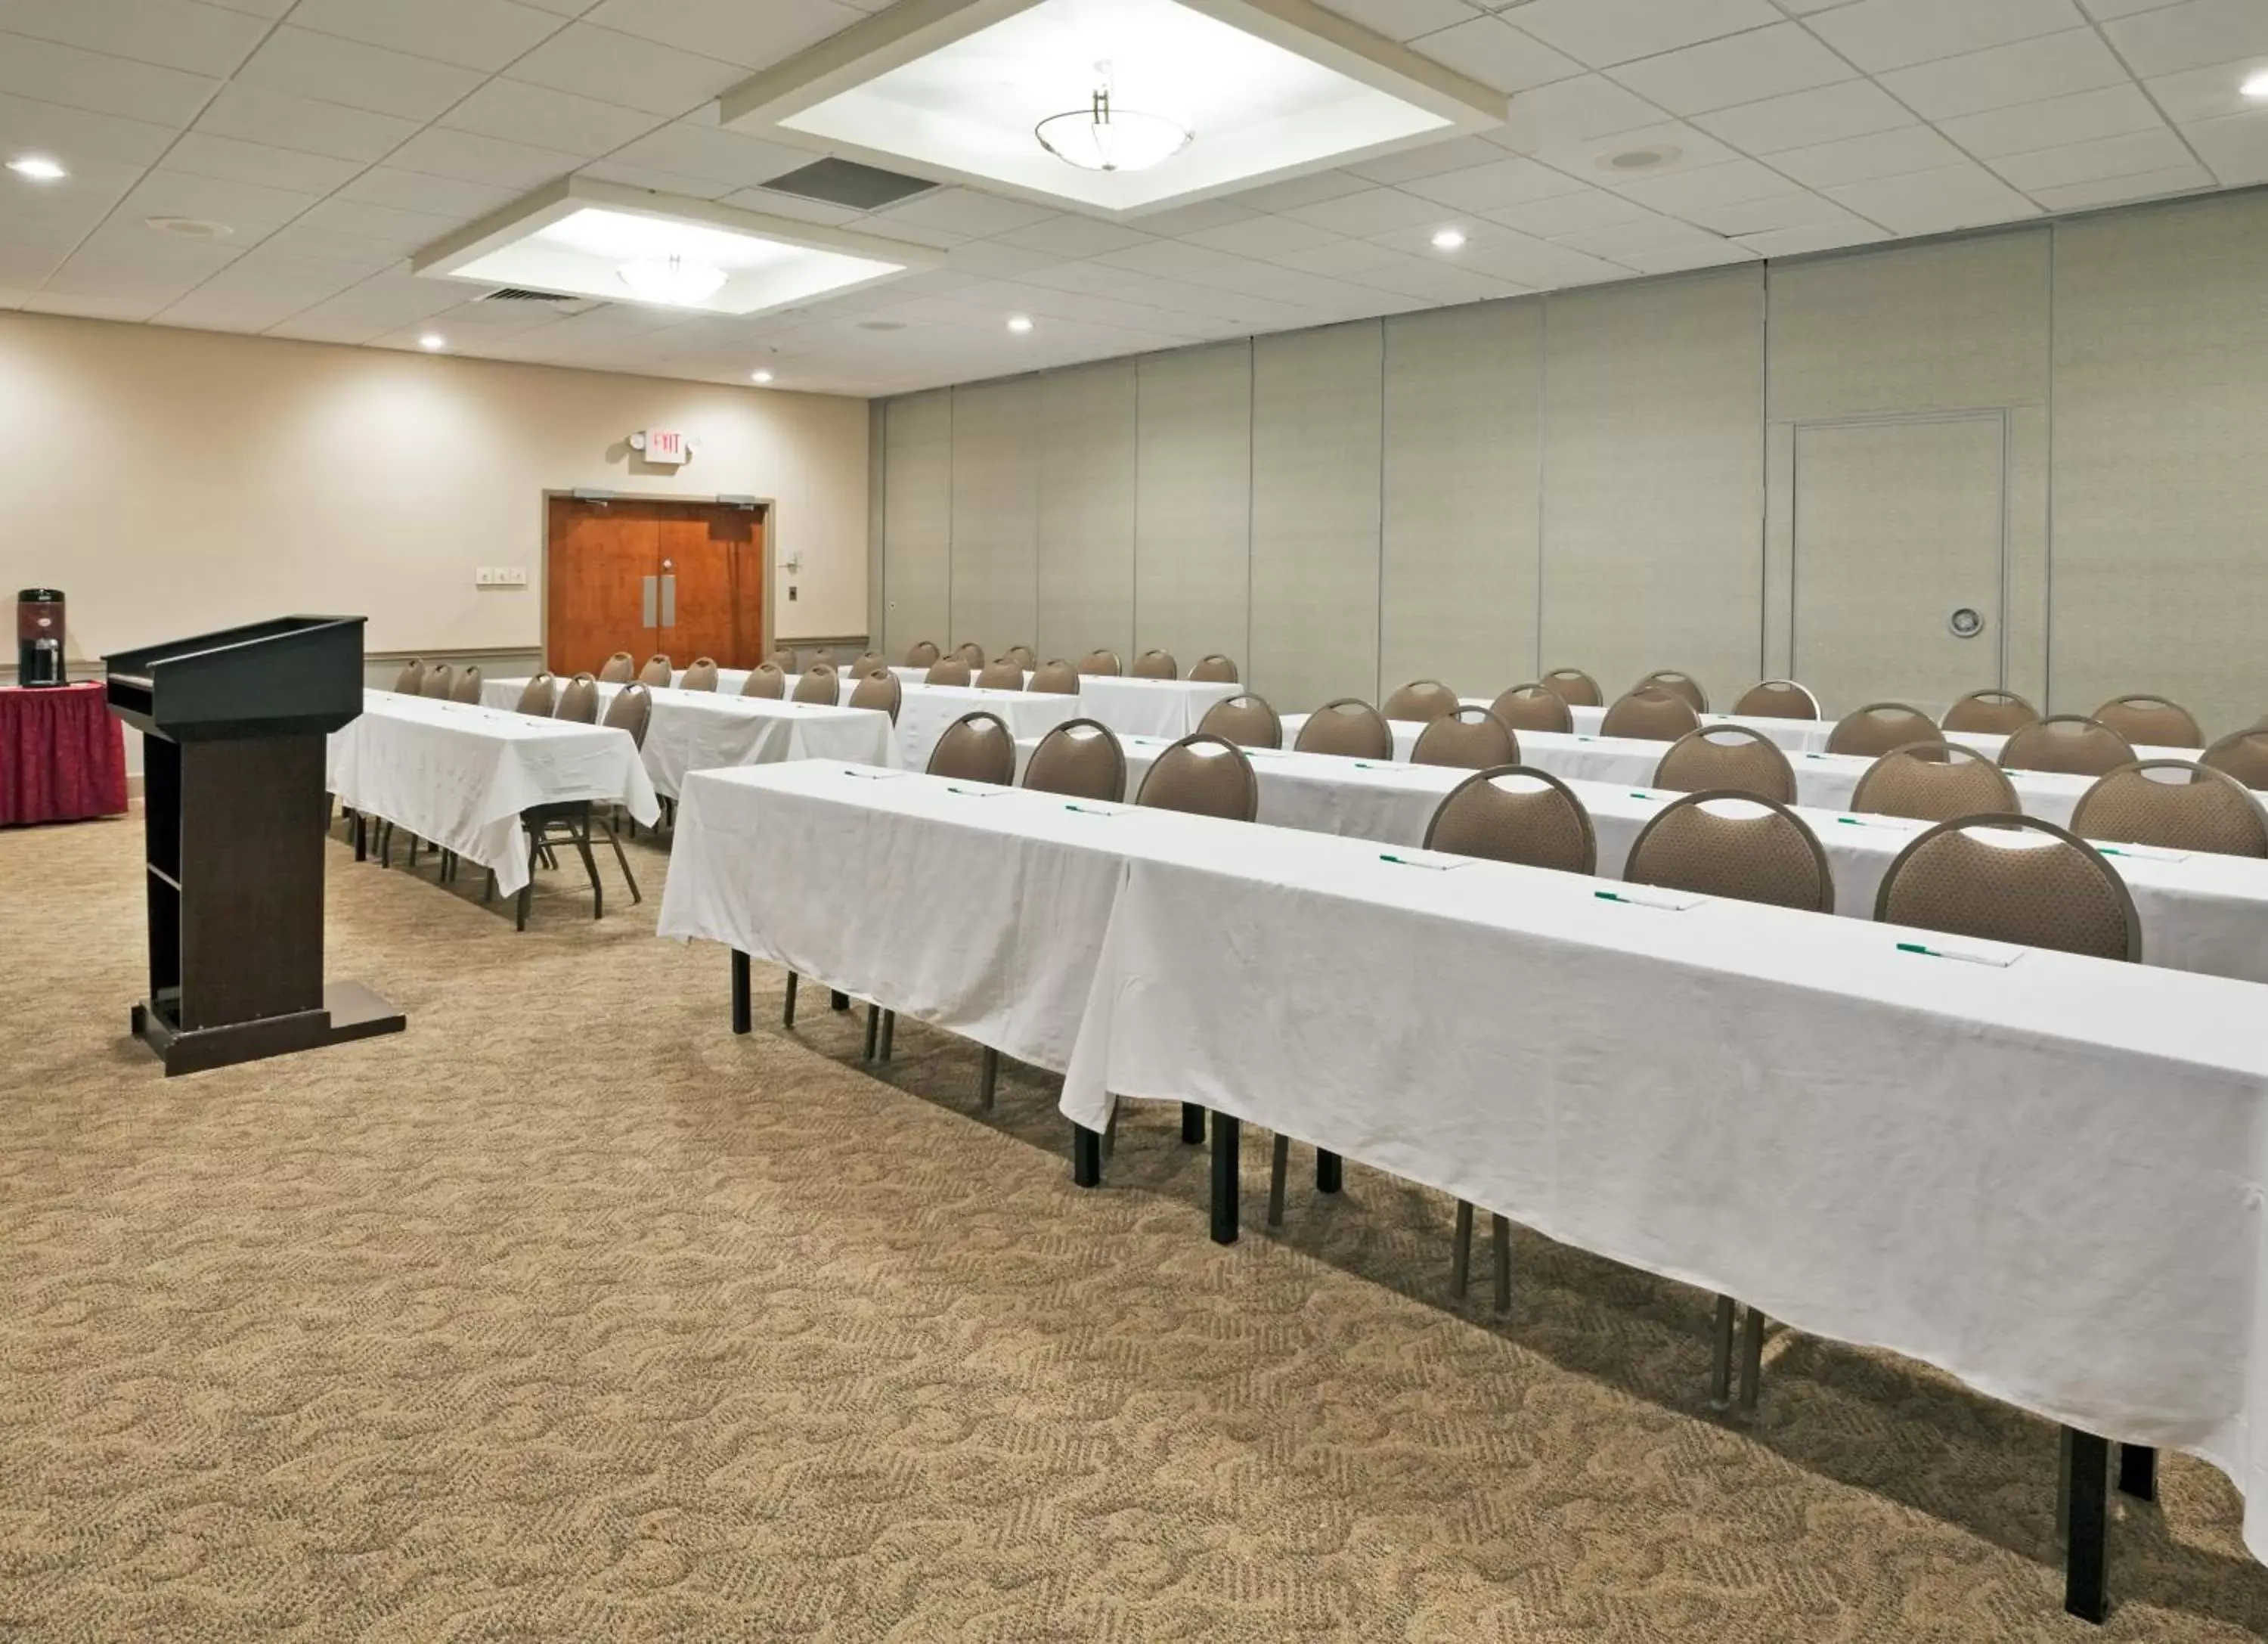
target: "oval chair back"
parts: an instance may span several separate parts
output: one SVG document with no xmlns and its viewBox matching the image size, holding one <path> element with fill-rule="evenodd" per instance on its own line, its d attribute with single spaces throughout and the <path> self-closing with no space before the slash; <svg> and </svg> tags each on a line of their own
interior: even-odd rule
<svg viewBox="0 0 2268 1644">
<path fill-rule="evenodd" d="M 1207 710 L 1197 727 L 1200 731 L 1224 738 L 1242 747 L 1277 749 L 1282 748 L 1282 726 L 1280 718 L 1265 700 L 1255 693 L 1245 692 L 1220 700 Z"/>
<path fill-rule="evenodd" d="M 990 712 L 980 710 L 962 716 L 947 727 L 932 749 L 926 769 L 930 775 L 1006 786 L 1014 785 L 1015 741 L 1005 721 Z"/>
<path fill-rule="evenodd" d="M 1796 681 L 1773 678 L 1757 683 L 1742 695 L 1732 710 L 1734 716 L 1813 721 L 1822 719 L 1822 709 L 1814 693 Z"/>
<path fill-rule="evenodd" d="M 799 673 L 799 659 L 795 647 L 788 645 L 777 645 L 768 659 L 784 674 L 792 675 Z"/>
<path fill-rule="evenodd" d="M 2181 705 L 2165 698 L 2146 693 L 2118 697 L 2097 708 L 2093 717 L 2124 737 L 2132 745 L 2201 749 L 2206 742 L 2196 718 Z"/>
<path fill-rule="evenodd" d="M 682 689 L 714 692 L 719 688 L 719 666 L 712 657 L 702 656 L 695 660 L 685 670 L 676 687 Z"/>
<path fill-rule="evenodd" d="M 1651 784 L 1655 787 L 1682 793 L 1712 791 L 1730 792 L 1787 806 L 1796 802 L 1796 779 L 1787 756 L 1763 733 L 1749 726 L 1721 723 L 1690 731 L 1669 748 L 1657 765 Z"/>
<path fill-rule="evenodd" d="M 666 653 L 654 653 L 638 672 L 637 682 L 655 689 L 667 688 L 671 686 L 674 674 L 674 663 Z"/>
<path fill-rule="evenodd" d="M 2100 777 L 2136 760 L 2133 748 L 2113 728 L 2090 717 L 2079 715 L 2050 715 L 2008 735 L 1999 758 L 2003 769 Z"/>
<path fill-rule="evenodd" d="M 1983 689 L 1968 693 L 1951 704 L 1940 723 L 1944 731 L 2007 736 L 2041 719 L 2039 712 L 2027 700 L 2015 693 L 1997 689 Z"/>
<path fill-rule="evenodd" d="M 932 641 L 924 640 L 916 643 L 909 648 L 903 666 L 925 668 L 938 661 L 941 655 L 940 648 Z"/>
<path fill-rule="evenodd" d="M 1170 653 L 1161 649 L 1153 648 L 1141 653 L 1136 660 L 1132 671 L 1132 677 L 1156 680 L 1175 680 L 1179 678 L 1179 663 Z"/>
<path fill-rule="evenodd" d="M 846 706 L 883 711 L 895 726 L 898 718 L 902 701 L 902 684 L 898 676 L 886 668 L 858 679 Z"/>
<path fill-rule="evenodd" d="M 482 697 L 482 671 L 478 665 L 469 665 L 458 674 L 451 689 L 450 699 L 460 703 L 478 704 Z"/>
<path fill-rule="evenodd" d="M 1410 754 L 1410 763 L 1484 770 L 1518 763 L 1520 756 L 1516 734 L 1488 708 L 1460 706 L 1446 715 L 1432 720 L 1420 734 Z"/>
<path fill-rule="evenodd" d="M 2140 926 L 2129 888 L 2106 859 L 2071 832 L 2035 816 L 1969 816 L 1941 822 L 1917 837 L 1892 862 L 1879 887 L 1874 916 L 1880 921 L 1977 939 L 2134 962 L 2141 960 Z"/>
<path fill-rule="evenodd" d="M 1603 695 L 1595 680 L 1582 670 L 1575 668 L 1557 668 L 1545 673 L 1539 682 L 1573 706 L 1602 706 L 1604 702 Z"/>
<path fill-rule="evenodd" d="M 598 683 L 590 673 L 578 673 L 562 689 L 552 717 L 562 720 L 586 724 L 595 724 L 599 718 L 600 694 Z"/>
<path fill-rule="evenodd" d="M 749 672 L 740 694 L 745 698 L 784 699 L 786 694 L 786 676 L 777 665 L 768 660 Z"/>
<path fill-rule="evenodd" d="M 1037 665 L 1036 654 L 1029 645 L 1019 644 L 1008 647 L 1005 655 L 1013 659 L 1020 668 L 1027 672 L 1035 671 Z"/>
<path fill-rule="evenodd" d="M 1043 736 L 1027 763 L 1021 785 L 1031 790 L 1107 802 L 1121 802 L 1125 797 L 1127 767 L 1123 751 L 1115 734 L 1098 720 L 1079 717 L 1058 725 Z"/>
<path fill-rule="evenodd" d="M 2268 818 L 2257 796 L 2228 773 L 2194 762 L 2164 758 L 2140 761 L 2102 776 L 2077 802 L 2070 831 L 2088 839 L 2133 844 L 2181 851 L 2198 851 L 2258 858 L 2268 857 Z"/>
<path fill-rule="evenodd" d="M 2268 789 L 2268 729 L 2254 728 L 2235 732 L 2218 740 L 2199 756 L 2198 763 L 2228 773 L 2250 790 Z"/>
<path fill-rule="evenodd" d="M 1348 697 L 1330 701 L 1307 717 L 1294 741 L 1295 750 L 1378 760 L 1391 760 L 1395 748 L 1390 726 L 1375 707 L 1358 698 Z"/>
<path fill-rule="evenodd" d="M 1136 801 L 1138 805 L 1250 822 L 1256 819 L 1258 803 L 1257 780 L 1244 750 L 1223 738 L 1199 732 L 1180 740 L 1159 755 L 1144 778 Z"/>
<path fill-rule="evenodd" d="M 600 682 L 610 683 L 629 683 L 637 677 L 637 667 L 634 658 L 630 652 L 617 651 L 606 660 L 597 676 Z"/>
<path fill-rule="evenodd" d="M 1021 691 L 1025 685 L 1025 670 L 1013 658 L 1004 656 L 986 665 L 976 677 L 974 682 L 980 689 Z"/>
<path fill-rule="evenodd" d="M 972 679 L 971 671 L 966 659 L 956 654 L 939 660 L 927 669 L 924 680 L 924 684 L 963 687 L 970 686 Z"/>
<path fill-rule="evenodd" d="M 1528 731 L 1565 734 L 1573 731 L 1572 713 L 1568 700 L 1538 682 L 1512 687 L 1500 694 L 1491 705 L 1493 712 L 1516 733 Z"/>
<path fill-rule="evenodd" d="M 423 680 L 425 669 L 422 660 L 413 659 L 403 666 L 397 675 L 393 689 L 394 693 L 412 696 L 422 695 Z"/>
<path fill-rule="evenodd" d="M 887 665 L 880 652 L 870 649 L 861 653 L 850 666 L 850 675 L 857 679 L 864 679 L 877 672 L 887 672 Z"/>
<path fill-rule="evenodd" d="M 1086 654 L 1078 664 L 1077 670 L 1081 675 L 1119 676 L 1123 671 L 1119 659 L 1115 652 L 1106 649 L 1096 649 Z"/>
<path fill-rule="evenodd" d="M 975 642 L 964 642 L 956 647 L 957 655 L 968 666 L 972 675 L 985 665 L 986 652 L 982 645 Z"/>
<path fill-rule="evenodd" d="M 1644 826 L 1631 847 L 1622 876 L 1631 883 L 1825 913 L 1834 910 L 1834 883 L 1824 850 L 1808 827 L 1786 807 L 1744 794 L 1701 792 L 1675 800 Z"/>
<path fill-rule="evenodd" d="M 1657 687 L 1631 691 L 1609 707 L 1601 722 L 1600 735 L 1673 742 L 1698 727 L 1698 713 L 1684 697 Z"/>
<path fill-rule="evenodd" d="M 1857 709 L 1838 721 L 1830 734 L 1825 752 L 1873 758 L 1916 742 L 1942 741 L 1940 726 L 1926 715 L 1907 704 L 1882 701 Z"/>
<path fill-rule="evenodd" d="M 814 665 L 799 676 L 792 692 L 792 701 L 807 704 L 834 705 L 840 701 L 840 678 L 834 668 L 821 665 Z"/>
<path fill-rule="evenodd" d="M 555 676 L 547 670 L 532 676 L 523 688 L 514 709 L 520 714 L 539 717 L 550 717 L 556 702 L 557 687 Z"/>
<path fill-rule="evenodd" d="M 1882 754 L 1857 781 L 1849 805 L 1856 812 L 1934 822 L 1981 814 L 2021 814 L 2022 806 L 2012 782 L 1998 764 L 1980 751 L 1963 744 L 1926 740 Z"/>
<path fill-rule="evenodd" d="M 634 682 L 619 688 L 606 710 L 602 721 L 606 726 L 627 731 L 637 746 L 642 749 L 651 719 L 652 702 L 650 689 L 642 683 Z"/>
<path fill-rule="evenodd" d="M 1515 763 L 1477 771 L 1446 795 L 1431 819 L 1423 842 L 1425 849 L 1586 875 L 1596 872 L 1596 837 L 1588 813 L 1565 782 L 1544 772 Z"/>
<path fill-rule="evenodd" d="M 1208 653 L 1191 667 L 1189 677 L 1191 682 L 1235 683 L 1241 682 L 1237 666 L 1232 659 L 1221 653 Z"/>
<path fill-rule="evenodd" d="M 1036 669 L 1027 687 L 1029 692 L 1077 696 L 1080 690 L 1080 674 L 1070 662 L 1057 658 Z"/>
<path fill-rule="evenodd" d="M 450 700 L 454 689 L 455 671 L 452 665 L 445 662 L 427 667 L 421 681 L 420 695 L 430 699 Z"/>
<path fill-rule="evenodd" d="M 1381 706 L 1381 712 L 1388 721 L 1429 723 L 1454 712 L 1461 704 L 1455 692 L 1438 680 L 1426 679 L 1410 682 L 1392 693 Z"/>
<path fill-rule="evenodd" d="M 1709 711 L 1706 692 L 1697 679 L 1688 674 L 1674 669 L 1664 669 L 1650 673 L 1632 688 L 1634 691 L 1658 689 L 1667 690 L 1684 699 L 1699 714 Z"/>
</svg>

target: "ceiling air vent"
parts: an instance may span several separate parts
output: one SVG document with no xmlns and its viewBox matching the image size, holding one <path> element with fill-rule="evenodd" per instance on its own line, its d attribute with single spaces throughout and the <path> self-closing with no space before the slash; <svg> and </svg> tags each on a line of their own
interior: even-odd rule
<svg viewBox="0 0 2268 1644">
<path fill-rule="evenodd" d="M 939 187 L 934 182 L 840 159 L 827 158 L 762 183 L 762 188 L 861 211 L 875 210 Z"/>
<path fill-rule="evenodd" d="M 483 302 L 526 302 L 556 305 L 570 305 L 587 300 L 571 295 L 508 287 L 496 290 L 477 299 Z"/>
</svg>

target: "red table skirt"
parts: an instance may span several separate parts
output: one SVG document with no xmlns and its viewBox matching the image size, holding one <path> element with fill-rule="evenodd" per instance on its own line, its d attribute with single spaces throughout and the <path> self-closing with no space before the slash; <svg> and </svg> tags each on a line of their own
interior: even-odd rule
<svg viewBox="0 0 2268 1644">
<path fill-rule="evenodd" d="M 43 689 L 0 688 L 0 825 L 75 820 L 123 813 L 129 808 L 122 726 L 107 709 L 107 688 L 99 682 Z"/>
</svg>

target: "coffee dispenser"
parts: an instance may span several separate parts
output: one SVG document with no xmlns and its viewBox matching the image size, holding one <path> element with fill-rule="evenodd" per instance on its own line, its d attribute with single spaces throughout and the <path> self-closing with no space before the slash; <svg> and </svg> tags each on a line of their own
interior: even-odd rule
<svg viewBox="0 0 2268 1644">
<path fill-rule="evenodd" d="M 19 591 L 18 610 L 18 660 L 17 682 L 25 687 L 53 687 L 66 683 L 64 670 L 65 616 L 64 596 L 61 591 L 48 588 L 31 588 Z"/>
</svg>

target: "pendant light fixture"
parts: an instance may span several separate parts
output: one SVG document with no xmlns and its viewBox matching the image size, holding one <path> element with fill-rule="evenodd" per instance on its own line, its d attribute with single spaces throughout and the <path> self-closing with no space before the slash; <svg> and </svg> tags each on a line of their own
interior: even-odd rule
<svg viewBox="0 0 2268 1644">
<path fill-rule="evenodd" d="M 1052 115 L 1038 122 L 1034 132 L 1041 144 L 1057 158 L 1081 169 L 1101 172 L 1134 172 L 1147 169 L 1172 158 L 1192 140 L 1191 131 L 1162 114 L 1114 106 L 1111 63 L 1105 61 L 1094 65 L 1100 80 L 1087 107 Z"/>
</svg>

